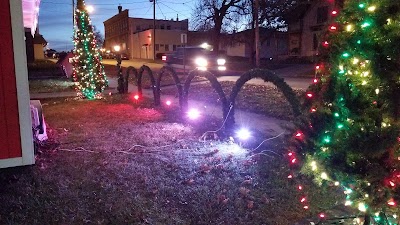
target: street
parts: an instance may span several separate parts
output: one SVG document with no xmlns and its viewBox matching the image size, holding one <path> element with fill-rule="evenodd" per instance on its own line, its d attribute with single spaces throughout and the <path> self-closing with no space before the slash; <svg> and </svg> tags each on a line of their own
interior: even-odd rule
<svg viewBox="0 0 400 225">
<path fill-rule="evenodd" d="M 308 74 L 312 74 L 313 66 L 312 64 L 295 64 L 283 68 L 275 70 L 274 71 L 277 75 L 285 79 L 289 86 L 295 89 L 306 89 L 312 82 L 312 75 L 308 75 Z M 132 59 L 128 60 L 122 60 L 122 67 L 127 67 L 132 66 L 138 69 L 143 65 L 147 66 L 155 72 L 157 72 L 163 67 L 162 63 L 153 62 L 149 62 L 149 60 L 139 59 Z M 219 76 L 217 79 L 220 81 L 230 81 L 235 82 L 240 76 L 245 71 L 239 71 L 227 70 L 224 76 Z M 261 79 L 253 79 L 249 81 L 248 80 L 248 84 L 262 85 L 273 86 L 270 82 L 265 82 Z M 116 59 L 103 59 L 103 63 L 107 65 L 116 65 Z M 306 73 L 308 76 L 304 76 Z"/>
</svg>

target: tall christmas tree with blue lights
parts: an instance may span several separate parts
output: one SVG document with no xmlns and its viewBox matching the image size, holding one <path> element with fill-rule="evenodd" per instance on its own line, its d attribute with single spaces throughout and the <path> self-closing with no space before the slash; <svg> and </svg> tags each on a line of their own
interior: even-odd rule
<svg viewBox="0 0 400 225">
<path fill-rule="evenodd" d="M 73 78 L 75 82 L 78 82 L 77 89 L 85 98 L 92 99 L 99 98 L 104 90 L 108 83 L 104 70 L 100 53 L 96 41 L 88 13 L 85 6 L 84 0 L 78 0 L 75 14 L 76 22 L 74 40 L 74 59 Z"/>
<path fill-rule="evenodd" d="M 344 191 L 343 204 L 359 210 L 365 217 L 365 224 L 398 224 L 400 213 L 400 60 L 400 0 L 345 0 L 342 5 L 331 12 L 332 20 L 327 29 L 327 34 L 321 44 L 321 55 L 325 56 L 316 68 L 316 76 L 313 84 L 306 93 L 305 99 L 306 112 L 293 135 L 293 144 L 287 155 L 293 172 L 287 177 L 292 179 L 301 174 L 312 176 L 316 182 L 322 185 L 338 186 Z M 299 183 L 299 188 L 304 194 L 299 200 L 305 209 L 309 208 L 305 191 Z M 332 0 L 324 0 L 328 2 L 335 2 Z"/>
</svg>

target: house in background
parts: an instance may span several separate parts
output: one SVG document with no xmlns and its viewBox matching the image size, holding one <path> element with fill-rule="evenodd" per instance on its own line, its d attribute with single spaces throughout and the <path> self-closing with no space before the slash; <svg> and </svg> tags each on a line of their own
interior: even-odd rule
<svg viewBox="0 0 400 225">
<path fill-rule="evenodd" d="M 31 113 L 30 108 L 27 65 L 25 42 L 24 27 L 29 27 L 32 31 L 36 29 L 38 9 L 40 0 L 0 0 L 0 15 L 2 19 L 0 27 L 0 90 L 0 168 L 28 165 L 34 164 L 34 154 Z"/>
<path fill-rule="evenodd" d="M 254 30 L 250 29 L 231 34 L 221 34 L 222 36 L 219 50 L 224 53 L 228 56 L 235 56 L 239 57 L 250 58 L 255 55 L 255 51 Z M 287 33 L 268 29 L 264 28 L 260 28 L 260 39 L 261 45 L 260 54 L 260 58 L 283 58 L 287 56 L 288 50 L 288 37 Z M 203 46 L 204 43 L 212 43 L 210 32 L 206 31 L 205 32 L 197 31 L 189 31 L 188 36 L 188 46 Z"/>
<path fill-rule="evenodd" d="M 32 62 L 36 60 L 44 59 L 45 57 L 44 53 L 44 49 L 47 44 L 47 42 L 43 37 L 43 36 L 39 34 L 38 29 L 39 31 L 38 27 L 36 27 L 36 31 L 32 37 L 32 35 L 31 28 L 25 27 L 25 40 L 26 50 L 27 60 L 28 62 Z"/>
<path fill-rule="evenodd" d="M 138 58 L 153 59 L 153 45 L 152 36 L 154 29 L 155 31 L 156 40 L 155 47 L 155 53 L 170 53 L 177 47 L 181 45 L 181 34 L 187 34 L 188 30 L 188 19 L 179 21 L 179 19 L 173 20 L 155 20 L 155 30 L 153 27 L 153 19 L 135 18 L 129 17 L 129 9 L 122 10 L 122 6 L 118 6 L 118 13 L 104 22 L 105 34 L 105 42 L 104 47 L 108 50 L 113 51 L 113 46 L 118 45 L 121 47 L 121 53 L 125 53 L 132 57 Z"/>
<path fill-rule="evenodd" d="M 286 57 L 288 51 L 287 40 L 288 37 L 286 32 L 281 32 L 260 27 L 259 29 L 261 46 L 260 44 L 260 59 L 278 59 Z M 254 30 L 249 29 L 236 33 L 227 35 L 228 42 L 221 43 L 221 48 L 225 51 L 228 56 L 237 56 L 241 57 L 250 58 L 255 55 L 255 51 Z"/>
<path fill-rule="evenodd" d="M 323 37 L 332 18 L 332 11 L 342 8 L 343 4 L 343 0 L 320 1 L 321 0 L 310 0 L 300 4 L 287 14 L 285 19 L 288 24 L 288 44 L 289 56 L 307 58 L 311 59 L 318 54 L 318 49 L 323 40 Z"/>
</svg>

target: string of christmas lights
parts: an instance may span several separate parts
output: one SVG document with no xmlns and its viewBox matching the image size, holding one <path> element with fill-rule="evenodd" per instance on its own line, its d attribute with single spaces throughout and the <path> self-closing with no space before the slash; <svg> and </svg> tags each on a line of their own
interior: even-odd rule
<svg viewBox="0 0 400 225">
<path fill-rule="evenodd" d="M 292 171 L 288 176 L 288 180 L 295 178 L 298 170 L 303 174 L 312 176 L 318 184 L 342 187 L 345 195 L 344 205 L 358 209 L 368 217 L 372 217 L 379 224 L 399 224 L 398 216 L 400 212 L 397 205 L 400 201 L 400 149 L 399 101 L 400 79 L 399 71 L 400 35 L 400 2 L 387 0 L 346 0 L 341 11 L 334 6 L 331 12 L 332 21 L 328 26 L 326 39 L 321 42 L 323 61 L 317 64 L 313 83 L 306 93 L 304 105 L 308 108 L 303 122 L 299 122 L 298 129 L 293 135 L 293 146 L 288 153 L 288 157 Z M 304 209 L 309 209 L 310 205 L 303 185 L 299 184 L 295 186 L 302 194 L 299 200 Z M 320 219 L 325 218 L 325 213 L 320 213 Z"/>
</svg>

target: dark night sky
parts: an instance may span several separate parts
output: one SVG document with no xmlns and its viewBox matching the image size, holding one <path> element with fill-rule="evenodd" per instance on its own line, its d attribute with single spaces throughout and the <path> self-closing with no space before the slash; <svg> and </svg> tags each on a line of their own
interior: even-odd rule
<svg viewBox="0 0 400 225">
<path fill-rule="evenodd" d="M 71 50 L 73 46 L 71 38 L 73 34 L 72 17 L 72 0 L 41 0 L 39 16 L 39 26 L 40 32 L 49 43 L 48 47 L 59 51 L 66 50 Z M 94 11 L 90 15 L 91 20 L 93 25 L 104 35 L 104 27 L 103 22 L 114 15 L 118 12 L 117 6 L 120 4 L 124 9 L 129 9 L 129 17 L 149 18 L 153 18 L 153 3 L 149 2 L 149 0 L 120 0 L 116 1 L 112 0 L 86 0 L 85 3 L 94 7 Z M 178 14 L 180 20 L 190 18 L 195 0 L 156 0 L 156 19 L 175 19 Z"/>
</svg>

